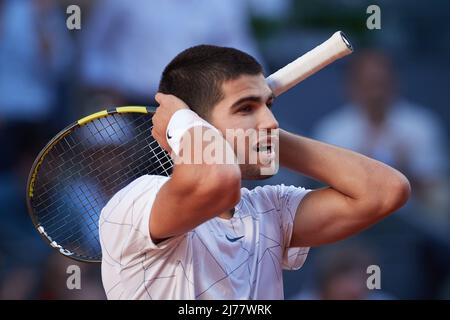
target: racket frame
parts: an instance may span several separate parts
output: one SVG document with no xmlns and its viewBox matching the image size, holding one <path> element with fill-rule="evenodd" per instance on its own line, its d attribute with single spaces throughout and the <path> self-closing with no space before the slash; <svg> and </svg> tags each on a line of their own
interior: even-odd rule
<svg viewBox="0 0 450 320">
<path fill-rule="evenodd" d="M 27 180 L 26 189 L 26 201 L 28 212 L 34 226 L 45 241 L 52 247 L 56 249 L 63 255 L 81 262 L 101 262 L 101 260 L 83 258 L 64 248 L 50 237 L 46 232 L 44 227 L 39 222 L 32 204 L 34 193 L 34 188 L 39 170 L 47 155 L 57 143 L 78 128 L 98 119 L 115 114 L 132 113 L 150 114 L 152 115 L 156 112 L 156 107 L 134 106 L 123 106 L 104 110 L 103 110 L 87 116 L 67 126 L 52 138 L 40 152 L 36 158 L 32 166 Z"/>
</svg>

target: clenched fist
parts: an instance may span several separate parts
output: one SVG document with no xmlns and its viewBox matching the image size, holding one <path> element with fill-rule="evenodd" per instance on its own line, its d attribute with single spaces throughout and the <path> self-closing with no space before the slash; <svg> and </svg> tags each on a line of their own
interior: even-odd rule
<svg viewBox="0 0 450 320">
<path fill-rule="evenodd" d="M 181 109 L 190 109 L 182 100 L 175 96 L 161 93 L 156 93 L 155 100 L 159 103 L 159 107 L 156 108 L 156 111 L 152 118 L 153 126 L 152 135 L 162 148 L 166 150 L 170 154 L 172 150 L 171 149 L 167 141 L 166 134 L 167 127 L 172 116 L 175 112 Z"/>
</svg>

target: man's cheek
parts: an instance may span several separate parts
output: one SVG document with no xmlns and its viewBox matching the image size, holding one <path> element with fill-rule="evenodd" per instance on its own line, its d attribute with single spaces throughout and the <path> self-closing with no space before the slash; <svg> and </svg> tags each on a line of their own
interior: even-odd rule
<svg viewBox="0 0 450 320">
<path fill-rule="evenodd" d="M 233 140 L 233 148 L 237 158 L 239 164 L 243 164 L 246 163 L 247 154 L 246 149 L 246 143 L 243 143 L 242 139 L 239 138 L 235 136 Z"/>
</svg>

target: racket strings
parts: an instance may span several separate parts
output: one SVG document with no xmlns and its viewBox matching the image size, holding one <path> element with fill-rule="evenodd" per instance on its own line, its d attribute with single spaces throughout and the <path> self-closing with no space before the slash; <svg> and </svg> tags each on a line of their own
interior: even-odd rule
<svg viewBox="0 0 450 320">
<path fill-rule="evenodd" d="M 98 221 L 101 210 L 115 193 L 140 176 L 147 174 L 153 174 L 169 176 L 173 167 L 172 160 L 151 135 L 152 126 L 151 115 L 130 113 L 131 114 L 114 114 L 94 120 L 73 130 L 57 142 L 46 155 L 36 178 L 35 187 L 35 197 L 31 199 L 39 223 L 51 239 L 80 258 L 87 260 L 100 260 L 101 252 L 98 231 Z"/>
<path fill-rule="evenodd" d="M 154 171 L 160 173 L 157 169 L 161 169 L 165 175 L 169 176 L 172 168 L 173 164 L 172 160 L 167 154 L 159 145 L 156 140 L 152 139 L 147 145 L 151 147 L 150 151 L 157 160 L 159 164 L 159 168 L 152 164 Z M 93 153 L 91 151 L 84 148 L 79 148 L 83 150 L 79 157 L 85 160 L 88 156 L 92 157 L 104 150 L 99 150 Z M 54 161 L 51 160 L 47 162 L 48 166 L 43 171 L 47 172 L 46 176 L 53 176 L 54 171 L 49 169 L 49 168 L 53 167 Z M 139 158 L 135 159 L 131 156 L 132 161 L 128 166 L 134 165 L 143 158 L 148 156 L 148 152 L 142 154 Z M 140 137 L 147 134 L 147 133 L 143 131 L 137 135 L 135 140 L 138 141 L 144 138 Z M 99 168 L 94 168 L 84 174 L 87 176 L 91 176 Z M 80 142 L 70 147 L 71 150 L 81 146 L 84 142 Z M 122 155 L 130 151 L 125 149 L 120 153 L 115 156 L 117 158 Z M 60 169 L 64 165 L 65 165 L 64 161 L 58 161 L 60 164 L 55 168 Z M 121 145 L 110 151 L 114 153 L 123 147 Z M 102 161 L 106 158 L 111 154 L 107 153 L 101 158 L 97 160 Z M 58 156 L 63 159 L 65 154 L 67 157 L 67 152 L 63 152 Z M 66 180 L 70 180 L 74 177 L 69 175 Z M 47 187 L 47 191 L 52 191 L 52 188 Z M 155 153 L 155 149 L 160 149 L 158 153 Z M 73 158 L 71 161 L 72 165 L 74 166 L 77 165 L 73 163 Z M 73 139 L 73 137 L 69 135 L 68 139 Z M 160 162 L 163 157 L 165 162 Z M 59 186 L 55 185 L 53 188 L 57 188 Z M 63 142 L 67 142 L 65 137 Z M 114 180 L 113 183 L 117 182 L 117 180 Z M 83 166 L 83 162 L 79 165 Z M 51 154 L 46 157 L 51 157 Z M 150 128 L 150 133 L 151 131 L 152 125 Z M 73 156 L 70 153 L 69 156 Z"/>
</svg>

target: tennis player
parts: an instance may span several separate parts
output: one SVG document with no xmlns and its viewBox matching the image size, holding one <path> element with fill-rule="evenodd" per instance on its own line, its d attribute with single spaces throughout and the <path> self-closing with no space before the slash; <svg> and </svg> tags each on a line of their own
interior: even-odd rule
<svg viewBox="0 0 450 320">
<path fill-rule="evenodd" d="M 102 252 L 102 279 L 108 299 L 284 299 L 282 269 L 298 269 L 303 265 L 310 247 L 331 243 L 357 233 L 382 219 L 403 205 L 409 197 L 410 187 L 408 180 L 399 172 L 384 164 L 354 152 L 299 136 L 280 129 L 271 109 L 273 96 L 265 80 L 261 66 L 254 58 L 236 49 L 203 45 L 187 49 L 174 58 L 164 70 L 156 99 L 160 105 L 153 117 L 153 135 L 163 148 L 172 153 L 174 159 L 184 158 L 176 163 L 171 177 L 145 175 L 137 179 L 113 196 L 103 210 L 99 221 Z M 241 179 L 262 179 L 270 176 L 261 172 L 279 161 L 280 165 L 325 183 L 328 187 L 315 190 L 294 186 L 268 185 L 250 190 L 241 187 Z M 223 142 L 223 148 L 217 147 L 211 154 L 221 154 L 232 161 L 217 162 L 191 161 L 196 154 L 192 145 L 203 154 L 212 145 L 196 138 L 195 132 L 208 133 L 217 142 Z M 245 138 L 245 143 L 236 143 L 243 130 L 267 133 L 253 138 Z M 259 156 L 255 164 L 246 162 L 253 152 Z M 230 130 L 236 134 L 224 134 Z"/>
</svg>

